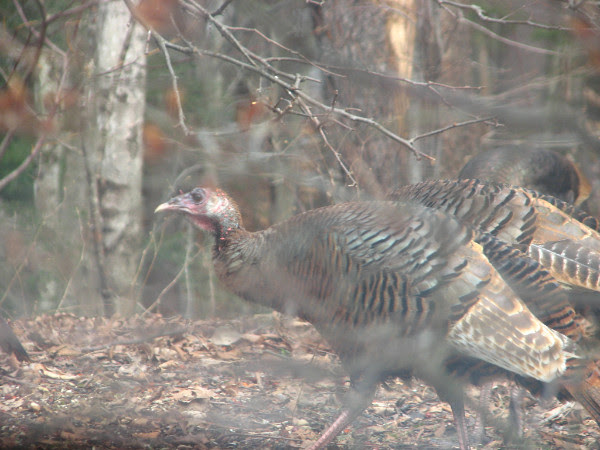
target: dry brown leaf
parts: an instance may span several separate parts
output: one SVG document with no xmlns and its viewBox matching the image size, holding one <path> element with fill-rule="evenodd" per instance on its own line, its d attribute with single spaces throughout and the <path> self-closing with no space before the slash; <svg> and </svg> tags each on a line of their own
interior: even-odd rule
<svg viewBox="0 0 600 450">
<path fill-rule="evenodd" d="M 41 406 L 36 402 L 33 401 L 29 403 L 29 407 L 32 411 L 37 412 L 41 411 Z"/>
<path fill-rule="evenodd" d="M 441 424 L 440 426 L 435 429 L 434 434 L 435 437 L 440 438 L 445 434 L 446 430 L 446 426 L 445 424 Z"/>
<path fill-rule="evenodd" d="M 172 347 L 177 353 L 180 359 L 184 360 L 182 361 L 187 361 L 188 359 L 188 355 L 186 351 L 180 346 L 182 345 L 173 345 Z"/>
<path fill-rule="evenodd" d="M 182 389 L 172 394 L 172 398 L 180 402 L 184 403 L 188 403 L 194 401 L 198 401 L 210 399 L 210 398 L 215 396 L 215 393 L 213 391 L 199 387 L 193 387 L 195 388 Z"/>
<path fill-rule="evenodd" d="M 246 333 L 242 335 L 241 334 L 241 338 L 253 344 L 256 344 L 261 342 L 264 340 L 264 336 L 259 335 L 250 333 Z"/>
<path fill-rule="evenodd" d="M 157 431 L 147 432 L 137 433 L 133 433 L 133 437 L 134 436 L 141 439 L 156 439 L 160 434 L 160 430 L 155 430 Z"/>
<path fill-rule="evenodd" d="M 81 351 L 67 344 L 63 345 L 52 347 L 47 351 L 55 356 L 64 356 L 68 357 L 77 356 L 81 355 Z"/>
<path fill-rule="evenodd" d="M 42 375 L 48 378 L 54 379 L 65 380 L 74 380 L 78 378 L 78 375 L 67 374 L 59 371 L 55 369 L 51 370 L 47 369 L 43 364 L 35 364 L 36 370 Z"/>
<path fill-rule="evenodd" d="M 136 426 L 141 426 L 139 427 L 147 426 L 149 423 L 150 425 L 150 420 L 146 418 L 134 418 L 131 423 L 131 425 Z"/>
<path fill-rule="evenodd" d="M 239 349 L 232 349 L 231 351 L 227 351 L 223 352 L 217 351 L 216 354 L 217 357 L 223 360 L 237 360 L 241 357 L 241 353 Z"/>
<path fill-rule="evenodd" d="M 229 346 L 240 340 L 242 335 L 230 325 L 220 326 L 221 327 L 216 328 L 213 334 L 210 339 L 213 344 L 220 346 Z"/>
<path fill-rule="evenodd" d="M 64 439 L 69 441 L 80 440 L 81 440 L 81 435 L 71 432 L 63 430 L 60 432 L 60 436 Z"/>
<path fill-rule="evenodd" d="M 158 367 L 163 370 L 166 369 L 179 366 L 181 363 L 180 361 L 174 360 L 169 360 L 162 363 L 158 366 Z"/>
</svg>

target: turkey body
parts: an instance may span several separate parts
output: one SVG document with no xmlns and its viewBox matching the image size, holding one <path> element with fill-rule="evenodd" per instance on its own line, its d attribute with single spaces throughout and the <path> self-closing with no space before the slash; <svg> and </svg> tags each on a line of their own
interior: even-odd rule
<svg viewBox="0 0 600 450">
<path fill-rule="evenodd" d="M 362 204 L 344 204 L 307 213 L 259 233 L 245 234 L 244 239 L 232 239 L 215 250 L 215 265 L 217 274 L 227 287 L 241 297 L 302 318 L 312 323 L 329 342 L 355 379 L 361 377 L 374 366 L 377 373 L 387 374 L 415 364 L 423 354 L 431 355 L 440 350 L 439 340 L 448 338 L 449 349 L 494 363 L 514 372 L 550 381 L 564 368 L 564 358 L 551 370 L 549 366 L 534 368 L 539 363 L 550 364 L 560 346 L 554 347 L 563 337 L 544 328 L 518 299 L 485 258 L 469 230 L 442 214 L 412 205 L 402 205 L 403 214 L 397 214 L 398 204 L 366 203 Z M 538 338 L 538 332 L 550 339 L 541 348 L 551 353 L 537 355 L 524 362 L 532 348 L 521 349 L 523 342 Z M 386 353 L 376 365 L 372 360 L 373 351 L 384 348 L 399 349 L 397 356 L 391 359 Z M 486 319 L 497 321 L 497 333 L 483 333 Z"/>
<path fill-rule="evenodd" d="M 530 149 L 513 146 L 493 149 L 479 153 L 466 164 L 459 174 L 459 178 L 469 178 L 504 183 L 513 186 L 523 195 L 524 188 L 528 188 L 524 194 L 551 204 L 575 219 L 597 231 L 600 229 L 598 220 L 588 215 L 578 206 L 588 198 L 591 192 L 591 185 L 581 171 L 572 161 L 553 151 L 542 149 Z M 565 284 L 576 289 L 583 287 L 596 290 L 598 283 L 590 285 L 584 282 L 598 276 L 600 265 L 599 254 L 578 243 L 576 238 L 569 241 L 556 241 L 556 236 L 546 236 L 546 242 L 538 235 L 536 243 L 530 241 L 527 248 L 531 256 L 540 262 Z M 595 323 L 598 323 L 598 298 L 594 299 L 584 290 L 582 297 L 584 301 L 584 315 Z M 511 417 L 515 437 L 522 436 L 522 421 L 519 417 L 518 407 L 511 404 Z M 481 400 L 484 404 L 492 386 L 488 384 L 483 388 Z M 587 391 L 593 392 L 598 382 L 597 377 L 589 380 Z M 481 442 L 483 436 L 483 418 L 478 421 L 478 438 Z M 547 318 L 562 317 L 559 311 L 550 312 L 543 310 Z M 516 389 L 510 399 L 518 399 L 521 395 Z M 594 417 L 598 420 L 598 411 L 588 407 Z M 506 208 L 510 212 L 510 201 Z M 537 226 L 544 226 L 539 222 Z"/>
<path fill-rule="evenodd" d="M 213 258 L 218 276 L 229 289 L 243 298 L 307 320 L 313 324 L 339 356 L 353 383 L 363 395 L 358 405 L 352 405 L 338 419 L 346 423 L 369 404 L 375 385 L 389 376 L 414 374 L 434 386 L 441 398 L 449 402 L 454 412 L 461 448 L 467 448 L 460 380 L 456 375 L 465 363 L 498 368 L 536 382 L 551 382 L 561 378 L 578 355 L 576 346 L 570 338 L 552 329 L 536 317 L 488 259 L 484 246 L 491 258 L 499 254 L 493 243 L 506 247 L 492 236 L 477 233 L 451 215 L 419 204 L 395 201 L 347 203 L 306 212 L 260 232 L 250 233 L 244 229 L 235 203 L 223 191 L 198 188 L 160 205 L 156 211 L 175 211 L 183 214 L 198 227 L 213 234 L 215 238 Z M 333 439 L 341 428 L 335 422 L 314 446 L 320 449 Z M 526 278 L 515 274 L 515 279 L 527 284 Z"/>
<path fill-rule="evenodd" d="M 391 193 L 390 198 L 394 200 L 415 202 L 450 214 L 462 223 L 483 232 L 488 233 L 511 245 L 515 246 L 545 267 L 555 278 L 569 286 L 594 291 L 600 291 L 600 235 L 596 229 L 587 225 L 597 223 L 583 214 L 576 214 L 572 205 L 527 189 L 476 180 L 435 180 L 402 187 Z"/>
<path fill-rule="evenodd" d="M 532 189 L 539 192 L 553 196 L 567 202 L 579 205 L 591 194 L 591 185 L 578 167 L 563 155 L 549 150 L 541 149 L 525 149 L 520 146 L 509 146 L 490 149 L 480 153 L 467 162 L 460 172 L 458 178 L 479 179 L 503 183 Z"/>
<path fill-rule="evenodd" d="M 552 197 L 528 189 L 496 183 L 465 179 L 428 181 L 400 188 L 389 195 L 392 199 L 417 202 L 452 215 L 462 223 L 483 233 L 484 250 L 488 258 L 542 322 L 577 341 L 586 340 L 586 347 L 595 347 L 594 330 L 597 326 L 600 285 L 600 236 L 598 232 L 598 221 L 577 210 L 573 205 Z M 566 397 L 577 399 L 600 425 L 600 371 L 597 363 L 593 362 L 579 369 L 583 380 L 578 387 L 568 386 Z M 477 372 L 479 367 L 462 368 L 466 375 Z M 557 286 L 556 279 L 563 285 L 563 290 Z M 490 240 L 490 236 L 498 237 L 500 241 Z M 515 427 L 519 435 L 520 420 Z M 585 318 L 579 315 L 582 306 Z M 480 438 L 484 431 L 479 428 Z M 501 246 L 499 242 L 511 244 Z M 519 274 L 516 280 L 512 274 Z M 527 387 L 531 390 L 531 385 L 526 382 Z"/>
</svg>

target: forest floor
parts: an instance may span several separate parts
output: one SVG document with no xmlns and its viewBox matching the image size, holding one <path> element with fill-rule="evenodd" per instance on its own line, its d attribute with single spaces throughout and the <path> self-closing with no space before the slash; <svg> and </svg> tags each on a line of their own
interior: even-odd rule
<svg viewBox="0 0 600 450">
<path fill-rule="evenodd" d="M 337 359 L 312 327 L 304 322 L 269 313 L 236 320 L 187 321 L 152 315 L 126 320 L 88 319 L 63 314 L 11 322 L 32 358 L 32 363 L 21 364 L 0 351 L 0 448 L 200 448 L 277 449 L 306 447 L 336 415 L 349 385 Z M 458 446 L 449 406 L 439 401 L 434 391 L 417 380 L 408 383 L 392 379 L 387 389 L 379 388 L 374 402 L 329 448 L 450 448 Z M 540 401 L 525 397 L 525 436 L 517 448 L 600 448 L 600 429 L 579 405 L 552 400 Z M 486 442 L 482 449 L 506 448 L 499 430 L 506 429 L 510 384 L 498 382 L 492 390 Z M 475 418 L 474 409 L 469 407 L 468 423 L 472 431 Z M 476 400 L 479 390 L 472 387 L 468 395 Z"/>
</svg>

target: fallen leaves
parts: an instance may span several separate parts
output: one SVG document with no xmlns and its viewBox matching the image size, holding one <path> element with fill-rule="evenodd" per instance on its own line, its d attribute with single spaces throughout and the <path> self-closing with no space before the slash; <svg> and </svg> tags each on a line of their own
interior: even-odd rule
<svg viewBox="0 0 600 450">
<path fill-rule="evenodd" d="M 76 375 L 65 373 L 56 369 L 49 369 L 42 364 L 32 364 L 35 370 L 36 370 L 43 376 L 51 379 L 60 380 L 74 380 L 78 378 Z"/>
<path fill-rule="evenodd" d="M 125 320 L 91 319 L 62 314 L 21 321 L 15 328 L 34 361 L 9 372 L 0 370 L 0 447 L 121 448 L 161 447 L 170 448 L 298 448 L 314 440 L 338 412 L 348 383 L 336 359 L 313 328 L 304 322 L 268 314 L 230 321 L 204 321 L 192 322 L 153 315 Z M 409 385 L 399 380 L 390 380 L 390 390 L 379 389 L 375 402 L 335 441 L 338 446 L 391 448 L 403 444 L 447 448 L 457 444 L 450 408 L 439 401 L 434 391 L 415 380 Z M 526 434 L 530 447 L 546 445 L 591 447 L 600 437 L 599 429 L 579 406 L 567 407 L 555 402 L 548 406 L 528 400 Z M 492 421 L 486 430 L 490 439 L 484 448 L 503 448 L 501 425 L 506 422 L 509 391 L 507 383 L 499 383 L 492 391 Z M 7 355 L 0 353 L 0 368 L 6 367 Z"/>
</svg>

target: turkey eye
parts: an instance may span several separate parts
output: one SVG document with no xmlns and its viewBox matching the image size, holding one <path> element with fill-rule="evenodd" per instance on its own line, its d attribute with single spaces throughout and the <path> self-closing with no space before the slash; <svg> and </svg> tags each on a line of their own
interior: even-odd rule
<svg viewBox="0 0 600 450">
<path fill-rule="evenodd" d="M 197 189 L 192 190 L 190 194 L 194 202 L 198 202 L 198 203 L 203 201 L 205 197 L 204 192 L 204 190 L 199 188 L 195 188 Z"/>
</svg>

